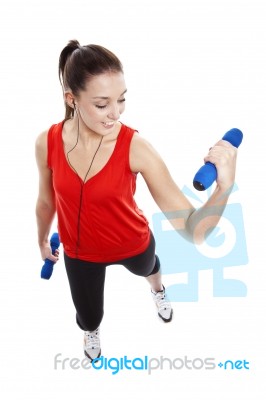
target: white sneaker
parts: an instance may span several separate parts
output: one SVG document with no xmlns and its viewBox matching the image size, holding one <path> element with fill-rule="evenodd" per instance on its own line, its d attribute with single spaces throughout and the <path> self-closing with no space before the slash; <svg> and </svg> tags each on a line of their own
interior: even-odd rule
<svg viewBox="0 0 266 400">
<path fill-rule="evenodd" d="M 99 326 L 96 330 L 92 331 L 85 331 L 84 334 L 84 350 L 85 356 L 89 358 L 92 361 L 96 358 L 100 357 L 101 353 L 100 340 L 100 330 Z"/>
<path fill-rule="evenodd" d="M 163 285 L 163 290 L 159 291 L 156 293 L 152 291 L 151 291 L 153 299 L 157 307 L 159 317 L 165 322 L 170 322 L 172 319 L 173 311 L 170 303 L 166 295 L 164 286 Z"/>
</svg>

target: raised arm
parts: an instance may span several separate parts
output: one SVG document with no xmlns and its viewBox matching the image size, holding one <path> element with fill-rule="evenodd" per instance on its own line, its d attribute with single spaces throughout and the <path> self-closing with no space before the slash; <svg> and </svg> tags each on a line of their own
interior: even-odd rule
<svg viewBox="0 0 266 400">
<path fill-rule="evenodd" d="M 36 206 L 36 214 L 38 234 L 38 241 L 42 258 L 43 260 L 48 258 L 55 262 L 59 259 L 57 256 L 52 255 L 49 239 L 49 235 L 51 227 L 55 214 L 55 201 L 54 192 L 52 184 L 52 174 L 47 165 L 47 131 L 46 131 L 39 135 L 36 141 L 35 152 L 36 150 L 36 159 L 39 172 L 39 191 Z"/>
<path fill-rule="evenodd" d="M 133 138 L 131 146 L 130 159 L 130 163 L 132 171 L 141 173 L 156 203 L 169 220 L 175 229 L 190 241 L 197 243 L 203 242 L 206 234 L 210 232 L 217 224 L 223 212 L 234 183 L 237 151 L 231 144 L 225 141 L 221 140 L 214 145 L 210 150 L 204 161 L 209 161 L 216 165 L 218 174 L 217 185 L 212 195 L 206 203 L 200 208 L 196 210 L 175 183 L 172 178 L 163 160 L 154 148 L 145 140 L 136 134 Z"/>
</svg>

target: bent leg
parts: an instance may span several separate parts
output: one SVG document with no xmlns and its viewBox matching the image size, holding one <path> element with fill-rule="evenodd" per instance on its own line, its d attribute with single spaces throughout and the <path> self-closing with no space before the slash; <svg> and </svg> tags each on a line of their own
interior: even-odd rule
<svg viewBox="0 0 266 400">
<path fill-rule="evenodd" d="M 153 234 L 151 232 L 151 237 L 149 245 L 147 249 L 142 253 L 136 256 L 131 257 L 121 261 L 120 263 L 132 273 L 140 276 L 144 276 L 150 284 L 153 291 L 157 292 L 163 289 L 161 278 L 160 265 L 160 261 L 158 257 L 155 253 L 155 242 Z"/>
</svg>

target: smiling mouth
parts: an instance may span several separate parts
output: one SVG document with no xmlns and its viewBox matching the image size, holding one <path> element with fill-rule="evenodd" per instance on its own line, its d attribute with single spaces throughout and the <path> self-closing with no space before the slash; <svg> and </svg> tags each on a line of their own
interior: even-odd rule
<svg viewBox="0 0 266 400">
<path fill-rule="evenodd" d="M 111 122 L 103 122 L 103 125 L 107 127 L 113 126 L 115 123 L 115 121 Z"/>
</svg>

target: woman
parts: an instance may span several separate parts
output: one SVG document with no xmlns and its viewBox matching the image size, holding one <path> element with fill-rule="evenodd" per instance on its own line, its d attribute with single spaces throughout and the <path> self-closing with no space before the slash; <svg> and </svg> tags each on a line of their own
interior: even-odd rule
<svg viewBox="0 0 266 400">
<path fill-rule="evenodd" d="M 215 164 L 218 172 L 216 189 L 206 204 L 196 211 L 174 182 L 169 173 L 165 164 L 153 147 L 134 130 L 120 122 L 120 117 L 125 108 L 125 95 L 127 91 L 121 62 L 112 52 L 98 45 L 80 46 L 76 40 L 71 40 L 61 53 L 59 60 L 59 75 L 63 90 L 66 110 L 65 119 L 39 135 L 36 142 L 36 157 L 39 170 L 39 192 L 36 209 L 38 232 L 38 240 L 42 259 L 49 258 L 56 263 L 59 254 L 52 255 L 48 237 L 52 222 L 57 212 L 59 236 L 64 247 L 64 258 L 72 296 L 76 311 L 77 324 L 84 332 L 84 353 L 91 361 L 101 354 L 99 329 L 103 314 L 105 272 L 108 265 L 120 264 L 136 275 L 145 276 L 150 285 L 152 296 L 158 310 L 158 314 L 164 322 L 171 322 L 173 312 L 162 285 L 159 259 L 155 252 L 155 242 L 147 220 L 134 201 L 135 186 L 137 174 L 141 173 L 155 201 L 164 213 L 186 210 L 183 214 L 183 222 L 188 239 L 200 242 L 208 230 L 216 225 L 223 210 L 234 182 L 236 159 L 236 149 L 226 141 L 220 141 L 211 148 L 204 160 Z M 209 209 L 215 207 L 219 210 L 215 215 L 203 219 Z"/>
</svg>

